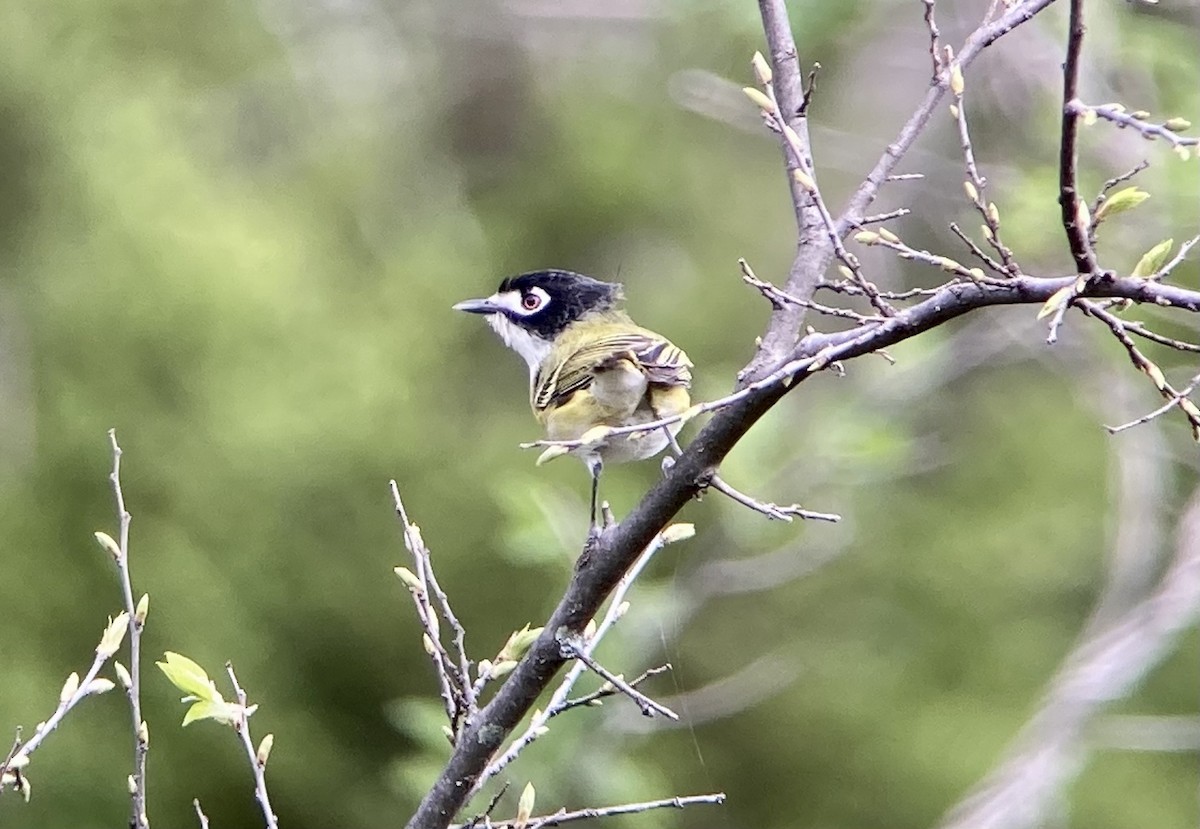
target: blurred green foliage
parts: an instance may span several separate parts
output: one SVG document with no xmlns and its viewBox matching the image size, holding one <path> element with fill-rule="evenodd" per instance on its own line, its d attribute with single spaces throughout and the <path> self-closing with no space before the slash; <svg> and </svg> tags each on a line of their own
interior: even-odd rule
<svg viewBox="0 0 1200 829">
<path fill-rule="evenodd" d="M 525 368 L 480 325 L 448 310 L 512 272 L 554 264 L 624 281 L 637 319 L 673 337 L 697 362 L 697 398 L 722 394 L 749 355 L 767 309 L 737 278 L 735 258 L 746 255 L 764 278 L 782 281 L 794 238 L 777 150 L 737 91 L 760 37 L 754 2 L 631 3 L 628 16 L 500 2 L 349 4 L 20 1 L 0 6 L 0 601 L 0 726 L 32 725 L 49 714 L 66 673 L 83 669 L 120 593 L 91 532 L 114 525 L 105 430 L 115 425 L 124 448 L 136 591 L 151 593 L 146 660 L 172 648 L 199 660 L 215 677 L 229 658 L 260 708 L 253 728 L 277 735 L 268 778 L 284 826 L 397 826 L 445 759 L 434 685 L 406 593 L 389 570 L 406 560 L 385 484 L 396 477 L 480 658 L 492 656 L 513 629 L 545 618 L 566 580 L 585 525 L 585 472 L 568 460 L 537 470 L 516 445 L 538 435 L 525 407 Z M 619 700 L 566 717 L 513 768 L 510 812 L 526 779 L 537 781 L 540 805 L 591 805 L 724 788 L 731 801 L 719 810 L 640 816 L 637 825 L 928 826 L 992 765 L 1074 638 L 1101 586 L 1114 527 L 1112 442 L 1097 426 L 1124 417 L 1089 385 L 1100 374 L 1132 378 L 1134 415 L 1159 404 L 1114 344 L 1071 317 L 1062 349 L 1046 354 L 1028 308 L 942 329 L 894 350 L 901 367 L 862 360 L 845 380 L 816 377 L 771 414 L 728 459 L 727 477 L 765 497 L 845 514 L 843 526 L 775 526 L 712 496 L 686 509 L 700 536 L 667 552 L 634 595 L 634 611 L 600 656 L 625 674 L 668 659 L 677 671 L 653 687 L 666 695 L 703 688 L 770 654 L 795 671 L 767 691 L 730 690 L 721 716 L 685 713 L 683 730 L 638 733 Z M 833 4 L 794 3 L 802 55 L 826 67 L 813 114 L 817 162 L 831 203 L 847 194 L 925 89 L 928 56 L 918 11 L 901 2 Z M 1027 267 L 1066 271 L 1066 248 L 1055 228 L 1056 66 L 1062 19 L 1052 15 L 989 53 L 968 78 L 979 152 L 1013 244 Z M 112 693 L 75 711 L 33 760 L 34 800 L 0 799 L 3 827 L 115 826 L 126 820 L 129 741 L 124 700 Z M 230 733 L 207 722 L 182 730 L 176 689 L 147 668 L 143 700 L 151 734 L 150 813 L 153 826 L 190 826 L 196 796 L 217 826 L 258 826 L 250 775 Z M 1120 3 L 1095 13 L 1087 94 L 1196 120 L 1195 21 Z M 1071 791 L 1071 826 L 1194 825 L 1194 757 L 1119 753 L 1101 755 Z M 1096 124 L 1084 136 L 1089 189 L 1147 155 L 1155 164 L 1138 181 L 1154 198 L 1105 229 L 1102 252 L 1123 269 L 1162 238 L 1189 234 L 1197 188 L 1172 154 Z M 880 208 L 914 207 L 894 228 L 914 243 L 953 251 L 945 222 L 967 219 L 956 144 L 942 115 L 905 167 L 929 177 L 885 191 Z M 1192 641 L 1129 704 L 1131 711 L 1194 712 L 1197 651 Z M 704 564 L 773 552 L 789 565 L 776 588 L 738 594 L 704 580 Z M 1184 426 L 1167 422 L 1162 511 L 1168 518 L 1195 472 Z M 605 493 L 620 516 L 658 473 L 653 462 L 606 474 Z M 886 285 L 931 284 L 939 275 L 867 257 Z M 972 364 L 958 346 L 1005 326 L 1019 335 Z M 979 3 L 944 10 L 947 38 L 966 32 Z M 1196 284 L 1194 263 L 1176 276 Z"/>
</svg>

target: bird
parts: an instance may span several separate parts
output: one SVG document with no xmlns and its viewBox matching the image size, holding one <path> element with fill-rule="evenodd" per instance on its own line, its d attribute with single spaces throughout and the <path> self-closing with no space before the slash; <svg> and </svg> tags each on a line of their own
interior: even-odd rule
<svg viewBox="0 0 1200 829">
<path fill-rule="evenodd" d="M 491 296 L 456 303 L 452 309 L 482 316 L 506 346 L 518 353 L 529 367 L 529 402 L 549 441 L 584 441 L 584 445 L 542 455 L 572 454 L 582 460 L 591 475 L 590 540 L 598 535 L 597 510 L 600 472 L 605 465 L 651 458 L 673 443 L 683 419 L 659 428 L 606 437 L 607 428 L 634 426 L 683 415 L 689 408 L 693 365 L 683 350 L 658 333 L 638 326 L 620 306 L 624 298 L 623 286 L 566 270 L 536 270 L 505 278 Z"/>
</svg>

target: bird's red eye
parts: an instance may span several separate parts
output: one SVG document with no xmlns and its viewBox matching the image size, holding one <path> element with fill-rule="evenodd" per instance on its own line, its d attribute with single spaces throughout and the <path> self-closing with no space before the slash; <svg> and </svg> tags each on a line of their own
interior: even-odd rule
<svg viewBox="0 0 1200 829">
<path fill-rule="evenodd" d="M 522 299 L 522 306 L 524 309 L 532 311 L 537 309 L 541 303 L 541 299 L 536 294 L 530 293 L 524 295 Z"/>
</svg>

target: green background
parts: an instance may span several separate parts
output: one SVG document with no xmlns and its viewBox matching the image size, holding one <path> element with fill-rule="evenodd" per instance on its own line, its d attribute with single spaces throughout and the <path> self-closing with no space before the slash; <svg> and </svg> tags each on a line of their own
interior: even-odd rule
<svg viewBox="0 0 1200 829">
<path fill-rule="evenodd" d="M 149 659 L 177 649 L 218 675 L 228 658 L 258 704 L 254 734 L 276 734 L 268 781 L 284 826 L 386 827 L 401 824 L 446 759 L 433 680 L 408 596 L 390 568 L 407 562 L 386 486 L 395 477 L 464 622 L 475 658 L 492 657 L 512 630 L 545 618 L 565 584 L 586 526 L 586 472 L 570 459 L 539 468 L 516 444 L 539 436 L 526 407 L 526 369 L 478 320 L 449 310 L 516 271 L 557 265 L 624 282 L 634 317 L 685 347 L 696 364 L 696 398 L 726 394 L 764 325 L 768 305 L 739 281 L 736 258 L 746 256 L 762 278 L 783 282 L 795 238 L 778 149 L 741 92 L 761 36 L 754 2 L 575 3 L 411 2 L 340 4 L 21 1 L 0 6 L 0 731 L 46 718 L 69 671 L 83 671 L 120 592 L 92 531 L 115 532 L 105 431 L 115 426 L 124 449 L 135 590 L 151 594 L 143 695 L 151 736 L 149 813 L 153 826 L 191 826 L 197 796 L 217 827 L 259 825 L 249 771 L 232 733 L 209 722 L 179 729 L 184 707 Z M 655 727 L 620 699 L 565 717 L 514 766 L 503 818 L 528 779 L 548 811 L 724 789 L 728 805 L 639 817 L 637 826 L 922 827 L 934 823 L 996 760 L 1074 640 L 1104 584 L 1117 527 L 1135 517 L 1152 528 L 1135 549 L 1133 594 L 1160 571 L 1180 503 L 1195 480 L 1196 450 L 1178 416 L 1113 439 L 1100 428 L 1156 408 L 1157 394 L 1095 323 L 1072 313 L 1055 349 L 1031 307 L 988 311 L 894 348 L 895 368 L 873 356 L 807 382 L 754 429 L 725 465 L 727 479 L 765 498 L 845 515 L 842 525 L 774 525 L 713 495 L 684 510 L 698 537 L 665 550 L 632 595 L 633 609 L 599 656 L 627 676 L 667 660 L 677 669 L 648 688 L 681 706 L 682 728 Z M 927 39 L 917 3 L 792 3 L 802 59 L 823 64 L 812 134 L 821 184 L 836 209 L 928 87 Z M 1070 272 L 1056 204 L 1057 110 L 1064 9 L 1056 8 L 987 53 L 966 79 L 977 150 L 1011 245 L 1031 273 Z M 116 693 L 84 703 L 32 758 L 33 802 L 0 797 L 0 826 L 123 826 L 130 742 L 125 701 Z M 1085 99 L 1196 119 L 1195 8 L 1094 3 L 1082 89 Z M 1102 233 L 1104 264 L 1125 273 L 1154 242 L 1195 232 L 1197 165 L 1102 122 L 1083 132 L 1084 191 L 1149 157 L 1141 183 L 1154 197 Z M 1102 750 L 1064 794 L 1062 826 L 1195 826 L 1196 756 Z M 966 259 L 945 225 L 978 226 L 961 195 L 962 160 L 944 107 L 902 169 L 928 177 L 886 187 L 879 209 L 910 206 L 915 214 L 888 225 L 912 244 Z M 1194 632 L 1121 711 L 1194 716 L 1199 661 Z M 660 473 L 655 461 L 611 470 L 602 484 L 619 517 Z M 937 284 L 941 273 L 863 250 L 867 271 L 885 288 Z M 986 3 L 943 3 L 945 42 L 959 43 Z M 1152 351 L 1173 379 L 1196 373 L 1179 357 Z M 1182 336 L 1196 321 L 1154 313 L 1159 327 Z M 1194 261 L 1174 279 L 1196 286 Z"/>
</svg>

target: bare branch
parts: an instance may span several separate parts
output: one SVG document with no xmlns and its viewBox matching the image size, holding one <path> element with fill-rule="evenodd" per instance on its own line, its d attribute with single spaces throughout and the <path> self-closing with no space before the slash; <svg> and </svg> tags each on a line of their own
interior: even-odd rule
<svg viewBox="0 0 1200 829">
<path fill-rule="evenodd" d="M 780 506 L 773 503 L 762 502 L 734 488 L 718 476 L 714 475 L 709 484 L 711 488 L 725 495 L 738 503 L 775 520 L 790 522 L 794 516 L 807 520 L 818 520 L 836 523 L 842 519 L 838 514 L 817 512 L 805 509 L 796 504 L 788 506 Z"/>
<path fill-rule="evenodd" d="M 263 750 L 255 747 L 250 736 L 249 717 L 253 710 L 248 706 L 246 693 L 238 681 L 231 662 L 226 662 L 225 667 L 238 701 L 239 717 L 233 724 L 234 729 L 238 733 L 254 773 L 256 798 L 259 804 L 268 829 L 278 829 L 278 821 L 271 805 L 265 779 L 265 770 L 267 759 Z M 271 734 L 264 738 L 264 745 L 271 739 Z"/>
<path fill-rule="evenodd" d="M 862 218 L 857 226 L 861 227 L 867 225 L 880 223 L 903 217 L 912 213 L 911 209 L 907 208 L 899 208 L 894 210 L 878 214 L 873 214 Z"/>
<path fill-rule="evenodd" d="M 579 637 L 566 637 L 559 641 L 565 657 L 578 660 L 613 686 L 616 690 L 632 699 L 646 716 L 662 715 L 672 720 L 679 720 L 678 714 L 643 694 L 620 676 L 606 669 L 588 654 L 586 646 Z"/>
<path fill-rule="evenodd" d="M 770 283 L 759 279 L 745 259 L 738 259 L 741 268 L 744 282 L 755 288 L 776 308 L 784 304 L 791 303 L 807 309 L 813 310 L 820 314 L 853 320 L 860 323 L 871 321 L 881 321 L 884 317 L 860 314 L 852 310 L 824 305 L 811 300 L 804 300 L 786 293 Z"/>
<path fill-rule="evenodd" d="M 0 795 L 4 791 L 3 786 L 11 784 L 23 791 L 28 798 L 28 782 L 24 776 L 24 770 L 33 754 L 59 725 L 65 716 L 87 697 L 104 693 L 113 687 L 113 682 L 98 677 L 99 672 L 120 646 L 126 631 L 127 621 L 122 613 L 109 622 L 98 646 L 92 664 L 81 679 L 75 672 L 70 674 L 60 692 L 58 705 L 49 718 L 37 725 L 33 737 L 14 750 L 10 750 L 8 758 L 0 768 Z"/>
<path fill-rule="evenodd" d="M 553 717 L 572 709 L 597 704 L 605 698 L 610 697 L 618 693 L 618 688 L 606 682 L 597 690 L 585 695 L 567 700 L 556 709 L 548 712 L 548 717 Z M 642 683 L 650 678 L 670 671 L 673 667 L 668 663 L 657 667 L 650 668 L 628 683 L 629 687 L 636 688 Z"/>
<path fill-rule="evenodd" d="M 922 0 L 924 8 L 923 18 L 930 35 L 929 53 L 931 58 L 932 68 L 932 79 L 935 84 L 942 69 L 939 38 L 940 32 L 936 23 L 935 12 L 936 0 Z"/>
<path fill-rule="evenodd" d="M 147 737 L 148 731 L 141 713 L 140 684 L 140 643 L 145 621 L 145 609 L 140 610 L 134 600 L 129 562 L 129 536 L 131 516 L 126 507 L 120 477 L 122 451 L 117 441 L 115 429 L 110 429 L 108 434 L 114 460 L 110 480 L 114 494 L 118 518 L 118 539 L 119 555 L 114 555 L 128 619 L 128 633 L 130 649 L 129 683 L 125 690 L 130 709 L 134 744 L 134 770 L 130 795 L 132 803 L 131 828 L 136 829 L 147 829 L 149 823 L 146 811 L 147 759 L 149 746 Z"/>
<path fill-rule="evenodd" d="M 437 673 L 440 691 L 450 724 L 451 733 L 457 735 L 462 720 L 476 709 L 475 691 L 469 679 L 469 665 L 464 646 L 465 632 L 449 608 L 449 604 L 440 588 L 434 587 L 442 609 L 455 631 L 455 642 L 459 652 L 459 665 L 456 667 L 441 641 L 438 616 L 429 599 L 431 585 L 436 585 L 429 553 L 418 527 L 409 520 L 395 481 L 391 480 L 389 484 L 396 513 L 402 524 L 405 545 L 412 555 L 416 566 L 416 584 L 408 584 L 417 612 L 418 618 L 425 633 L 423 642 Z M 397 570 L 403 580 L 407 575 Z"/>
<path fill-rule="evenodd" d="M 1149 377 L 1165 400 L 1171 405 L 1178 407 L 1184 414 L 1191 426 L 1194 438 L 1200 442 L 1200 410 L 1187 396 L 1189 392 L 1176 391 L 1166 380 L 1160 367 L 1142 353 L 1127 332 L 1123 321 L 1111 313 L 1100 308 L 1094 303 L 1080 301 L 1079 306 L 1083 312 L 1098 319 L 1105 324 L 1116 339 L 1123 345 L 1133 365 Z"/>
<path fill-rule="evenodd" d="M 1200 353 L 1200 345 L 1173 338 L 1148 330 L 1143 323 L 1133 321 L 1125 322 L 1126 331 L 1161 345 L 1180 351 L 1196 353 Z"/>
<path fill-rule="evenodd" d="M 200 825 L 201 829 L 209 829 L 209 821 L 207 816 L 203 811 L 199 800 L 196 797 L 193 801 L 193 807 Z"/>
<path fill-rule="evenodd" d="M 1130 180 L 1149 167 L 1149 161 L 1143 160 L 1132 168 L 1124 173 L 1109 179 L 1103 184 L 1099 193 L 1093 203 L 1091 209 L 1091 214 L 1094 218 L 1092 229 L 1094 235 L 1095 228 L 1100 224 L 1102 217 L 1098 214 L 1108 195 L 1115 187 Z"/>
<path fill-rule="evenodd" d="M 992 271 L 1001 275 L 1006 275 L 1008 272 L 1004 266 L 989 255 L 984 251 L 968 236 L 961 229 L 956 223 L 952 222 L 949 225 L 950 230 L 961 240 L 971 253 Z"/>
<path fill-rule="evenodd" d="M 1083 16 L 1083 0 L 1071 0 L 1069 27 L 1064 73 L 1062 123 L 1060 137 L 1059 178 L 1059 201 L 1063 225 L 1078 274 L 1091 278 L 1101 272 L 1089 234 L 1091 220 L 1086 204 L 1078 193 L 1077 171 L 1078 151 L 1077 145 L 1079 116 L 1070 104 L 1076 100 L 1083 38 L 1085 31 Z M 1074 300 L 1074 295 L 1063 303 L 1063 311 Z M 1056 315 L 1056 320 L 1061 321 L 1061 316 Z"/>
<path fill-rule="evenodd" d="M 1136 419 L 1117 426 L 1104 426 L 1110 434 L 1116 434 L 1149 422 L 1166 413 L 1178 405 L 1192 394 L 1200 383 L 1200 375 L 1196 375 L 1186 386 L 1168 398 L 1163 405 L 1151 412 Z"/>
<path fill-rule="evenodd" d="M 967 197 L 983 220 L 982 230 L 990 246 L 995 250 L 1003 264 L 999 270 L 1004 276 L 1018 276 L 1022 272 L 1011 251 L 1001 240 L 999 213 L 994 203 L 987 200 L 987 181 L 980 173 L 975 156 L 966 113 L 965 90 L 960 68 L 955 65 L 952 69 L 952 91 L 955 97 L 955 104 L 951 107 L 958 129 L 967 177 L 964 187 Z M 990 265 L 993 261 L 985 257 Z M 965 234 L 960 234 L 960 238 L 965 238 Z M 973 241 L 970 246 L 975 249 Z"/>
<path fill-rule="evenodd" d="M 724 792 L 705 795 L 687 796 L 615 806 L 585 809 L 569 812 L 562 810 L 554 814 L 541 817 L 531 817 L 525 827 L 518 826 L 517 821 L 490 821 L 490 829 L 538 829 L 576 821 L 630 814 L 635 814 L 662 808 L 683 808 L 690 805 L 707 804 L 722 804 L 725 800 Z M 457 826 L 453 829 L 466 829 L 467 825 Z"/>
<path fill-rule="evenodd" d="M 1126 113 L 1123 107 L 1111 104 L 1091 106 L 1073 97 L 1068 102 L 1066 107 L 1073 115 L 1084 118 L 1086 123 L 1098 118 L 1112 122 L 1123 128 L 1132 128 L 1148 139 L 1161 139 L 1170 143 L 1175 150 L 1186 158 L 1187 149 L 1200 145 L 1200 138 L 1193 136 L 1182 136 L 1177 133 L 1187 128 L 1175 118 L 1161 124 L 1156 124 Z"/>
</svg>

